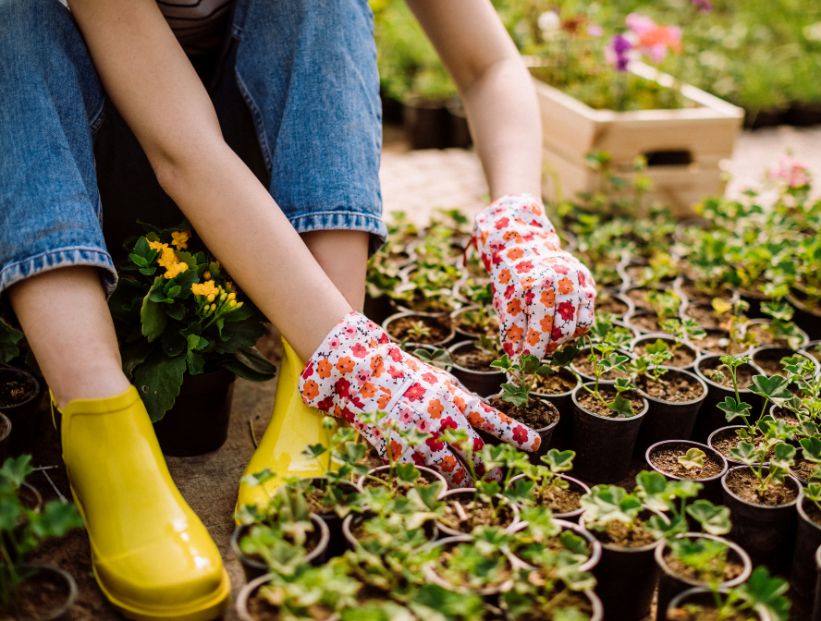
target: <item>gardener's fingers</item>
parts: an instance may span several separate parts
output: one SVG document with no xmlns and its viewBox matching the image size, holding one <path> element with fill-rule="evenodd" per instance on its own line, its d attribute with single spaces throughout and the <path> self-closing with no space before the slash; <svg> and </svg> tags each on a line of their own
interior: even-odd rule
<svg viewBox="0 0 821 621">
<path fill-rule="evenodd" d="M 456 386 L 449 397 L 473 428 L 479 429 L 494 436 L 503 441 L 526 451 L 537 451 L 541 443 L 541 438 L 534 430 L 490 406 L 475 395 Z"/>
<path fill-rule="evenodd" d="M 451 487 L 463 487 L 473 484 L 469 474 L 462 463 L 453 453 L 448 445 L 439 439 L 438 434 L 434 435 L 422 444 L 418 446 L 408 448 L 399 460 L 408 463 L 413 463 L 417 465 L 425 465 L 441 473 Z"/>
<path fill-rule="evenodd" d="M 596 284 L 588 268 L 582 263 L 578 261 L 578 272 L 579 294 L 577 318 L 575 336 L 577 337 L 588 332 L 594 320 L 596 295 Z"/>
</svg>

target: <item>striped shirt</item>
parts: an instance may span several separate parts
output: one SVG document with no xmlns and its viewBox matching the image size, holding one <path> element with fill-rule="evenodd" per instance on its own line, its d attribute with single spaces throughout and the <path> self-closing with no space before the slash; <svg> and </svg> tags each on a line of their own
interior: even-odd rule
<svg viewBox="0 0 821 621">
<path fill-rule="evenodd" d="M 183 48 L 190 54 L 202 53 L 219 47 L 224 38 L 231 7 L 233 0 L 157 0 L 158 5 Z"/>
</svg>

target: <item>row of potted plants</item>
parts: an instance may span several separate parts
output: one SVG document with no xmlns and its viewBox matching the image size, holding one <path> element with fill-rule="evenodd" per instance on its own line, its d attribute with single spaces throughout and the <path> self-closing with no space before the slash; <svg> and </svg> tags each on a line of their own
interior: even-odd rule
<svg viewBox="0 0 821 621">
<path fill-rule="evenodd" d="M 324 478 L 290 482 L 273 494 L 267 508 L 240 507 L 233 545 L 250 581 L 238 597 L 237 608 L 241 619 L 347 619 L 370 618 L 415 619 L 429 617 L 448 619 L 639 619 L 647 614 L 658 586 L 657 619 L 702 619 L 711 613 L 734 618 L 786 619 L 789 603 L 784 596 L 787 586 L 763 567 L 755 569 L 745 549 L 722 536 L 731 532 L 730 511 L 703 497 L 706 488 L 693 480 L 668 478 L 653 469 L 638 472 L 632 490 L 604 483 L 591 488 L 566 473 L 572 469 L 574 452 L 551 449 L 537 463 L 510 446 L 487 444 L 478 450 L 489 474 L 483 476 L 472 466 L 475 455 L 466 435 L 448 431 L 440 439 L 462 447 L 475 487 L 448 491 L 440 475 L 423 467 L 393 462 L 374 468 L 364 446 L 350 429 L 339 429 L 327 448 L 307 447 L 307 454 L 333 467 Z M 254 474 L 249 482 L 264 483 L 273 473 Z M 699 462 L 700 456 L 692 449 L 682 463 Z M 425 434 L 414 434 L 410 441 L 425 442 Z"/>
</svg>

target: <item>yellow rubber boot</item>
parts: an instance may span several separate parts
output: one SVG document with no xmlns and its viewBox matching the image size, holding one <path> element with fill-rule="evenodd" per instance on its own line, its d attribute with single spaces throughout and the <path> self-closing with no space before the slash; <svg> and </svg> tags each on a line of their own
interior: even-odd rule
<svg viewBox="0 0 821 621">
<path fill-rule="evenodd" d="M 270 497 L 286 479 L 294 477 L 307 478 L 322 476 L 326 473 L 317 460 L 305 456 L 301 452 L 310 444 L 326 444 L 328 432 L 322 426 L 325 414 L 304 404 L 298 390 L 298 381 L 305 365 L 287 342 L 283 339 L 283 355 L 279 372 L 272 417 L 264 434 L 244 473 L 248 475 L 269 469 L 276 475 L 263 485 L 252 486 L 240 481 L 237 507 L 248 505 L 262 505 L 268 502 Z"/>
<path fill-rule="evenodd" d="M 94 575 L 105 596 L 127 617 L 139 620 L 207 621 L 220 616 L 230 592 L 230 583 L 218 551 L 204 526 L 179 493 L 169 474 L 148 415 L 136 389 L 132 386 L 122 394 L 111 398 L 71 401 L 62 412 L 62 449 L 75 502 L 83 517 L 90 541 Z"/>
</svg>

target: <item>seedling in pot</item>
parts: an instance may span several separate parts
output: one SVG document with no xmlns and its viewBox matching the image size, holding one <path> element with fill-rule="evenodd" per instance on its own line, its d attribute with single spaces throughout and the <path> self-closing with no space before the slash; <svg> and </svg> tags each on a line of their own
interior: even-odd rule
<svg viewBox="0 0 821 621">
<path fill-rule="evenodd" d="M 798 349 L 803 343 L 802 341 L 805 337 L 792 320 L 794 313 L 793 307 L 785 301 L 781 300 L 762 302 L 760 307 L 762 313 L 768 316 L 771 320 L 766 324 L 766 329 L 773 343 L 784 343 L 793 349 Z"/>
<path fill-rule="evenodd" d="M 416 348 L 410 353 L 425 362 L 435 367 L 447 370 L 452 366 L 453 362 L 452 356 L 448 350 L 443 348 L 434 347 L 432 348 Z"/>
<path fill-rule="evenodd" d="M 698 472 L 704 467 L 707 457 L 706 453 L 702 450 L 696 447 L 691 447 L 682 455 L 677 458 L 677 463 L 688 472 Z"/>
<path fill-rule="evenodd" d="M 757 495 L 763 498 L 774 486 L 783 486 L 793 464 L 796 453 L 795 447 L 783 441 L 775 439 L 757 445 L 744 441 L 740 443 L 730 451 L 730 456 L 740 463 L 746 465 L 755 478 L 756 483 L 755 488 Z"/>
<path fill-rule="evenodd" d="M 70 531 L 83 525 L 80 516 L 73 505 L 57 501 L 48 501 L 41 510 L 29 509 L 21 500 L 20 491 L 25 480 L 33 471 L 30 454 L 7 459 L 0 468 L 0 613 L 14 610 L 16 594 L 23 584 L 36 573 L 36 569 L 27 565 L 28 557 L 48 540 L 64 536 Z"/>
<path fill-rule="evenodd" d="M 673 356 L 682 344 L 688 341 L 698 341 L 702 339 L 706 336 L 706 332 L 695 320 L 688 318 L 682 320 L 677 318 L 661 320 L 660 325 L 662 331 L 672 336 L 674 341 L 671 348 Z"/>
<path fill-rule="evenodd" d="M 771 576 L 766 568 L 762 566 L 755 569 L 745 583 L 728 589 L 704 589 L 705 598 L 695 598 L 692 591 L 684 592 L 679 599 L 679 605 L 668 609 L 667 618 L 673 621 L 699 621 L 711 613 L 715 619 L 743 619 L 758 618 L 758 610 L 766 610 L 774 621 L 786 621 L 789 617 L 790 602 L 786 595 L 789 586 L 787 581 L 775 576 Z"/>
<path fill-rule="evenodd" d="M 449 547 L 437 546 L 438 557 L 431 565 L 432 572 L 444 583 L 455 590 L 462 592 L 473 592 L 504 591 L 509 589 L 513 581 L 513 567 L 507 551 L 511 542 L 511 535 L 499 528 L 491 527 L 482 527 L 474 531 L 472 540 L 457 543 Z"/>
<path fill-rule="evenodd" d="M 581 490 L 575 493 L 570 490 L 570 483 L 559 475 L 572 469 L 575 452 L 571 450 L 562 451 L 553 448 L 539 458 L 541 463 L 524 467 L 524 477 L 533 482 L 533 488 L 530 496 L 521 500 L 522 505 L 533 504 L 550 507 L 554 512 L 563 513 L 570 513 L 580 508 L 579 500 L 582 494 Z"/>
</svg>

